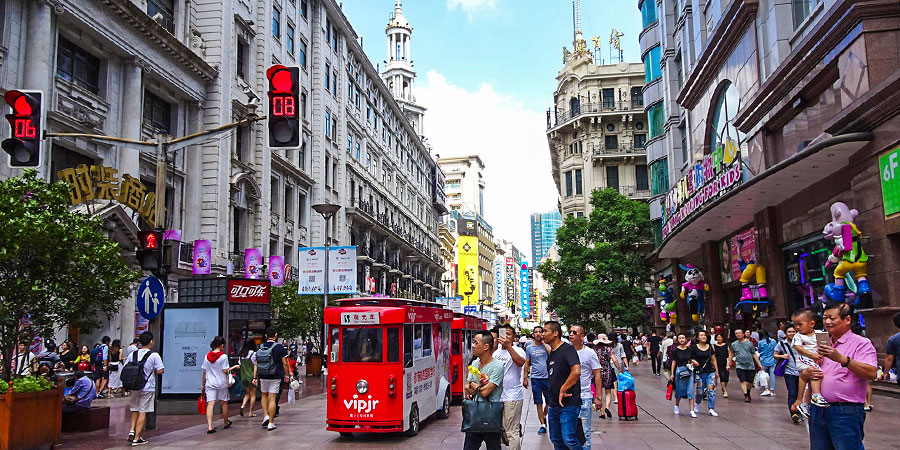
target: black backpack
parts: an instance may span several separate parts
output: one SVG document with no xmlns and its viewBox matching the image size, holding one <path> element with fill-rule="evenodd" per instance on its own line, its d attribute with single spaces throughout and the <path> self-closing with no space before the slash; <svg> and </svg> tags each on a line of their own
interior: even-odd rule
<svg viewBox="0 0 900 450">
<path fill-rule="evenodd" d="M 257 366 L 257 374 L 259 378 L 264 378 L 275 376 L 277 369 L 275 358 L 272 352 L 277 343 L 274 343 L 267 347 L 264 343 L 258 350 L 256 354 Z"/>
<path fill-rule="evenodd" d="M 120 378 L 124 389 L 131 391 L 139 391 L 143 389 L 148 381 L 148 377 L 144 371 L 144 365 L 145 363 L 153 352 L 149 350 L 139 362 L 137 358 L 138 351 L 133 351 L 133 358 L 125 364 L 121 371 Z"/>
<path fill-rule="evenodd" d="M 94 370 L 103 370 L 103 355 L 104 345 L 100 345 L 91 352 L 90 356 L 91 362 L 94 366 Z"/>
</svg>

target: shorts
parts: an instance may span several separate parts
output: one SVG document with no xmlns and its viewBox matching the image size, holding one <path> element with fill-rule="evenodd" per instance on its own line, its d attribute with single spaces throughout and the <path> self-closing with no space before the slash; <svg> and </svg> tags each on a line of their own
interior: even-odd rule
<svg viewBox="0 0 900 450">
<path fill-rule="evenodd" d="M 259 379 L 259 388 L 261 393 L 276 394 L 280 392 L 282 379 Z"/>
<path fill-rule="evenodd" d="M 739 381 L 742 382 L 753 383 L 757 371 L 750 369 L 751 370 L 737 368 L 736 370 Z"/>
<path fill-rule="evenodd" d="M 799 372 L 809 368 L 820 369 L 820 366 L 813 360 L 807 357 L 802 355 L 798 355 L 797 360 L 797 365 Z"/>
<path fill-rule="evenodd" d="M 143 413 L 154 412 L 155 391 L 131 391 L 130 396 L 129 404 L 131 412 L 136 412 Z"/>
<path fill-rule="evenodd" d="M 230 400 L 229 390 L 227 387 L 223 388 L 215 389 L 210 387 L 206 387 L 205 390 L 206 398 L 207 402 L 222 401 L 226 401 L 226 402 Z"/>
<path fill-rule="evenodd" d="M 531 378 L 531 389 L 532 391 L 534 404 L 541 405 L 546 401 L 549 405 L 550 399 L 549 378 Z"/>
<path fill-rule="evenodd" d="M 108 381 L 109 377 L 109 373 L 108 370 L 103 370 L 101 365 L 101 368 L 97 370 L 94 370 L 94 380 L 107 379 Z"/>
</svg>

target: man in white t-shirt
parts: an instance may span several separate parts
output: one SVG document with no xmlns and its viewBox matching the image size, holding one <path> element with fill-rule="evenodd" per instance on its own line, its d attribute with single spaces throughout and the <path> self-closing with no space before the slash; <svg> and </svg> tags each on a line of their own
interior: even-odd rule
<svg viewBox="0 0 900 450">
<path fill-rule="evenodd" d="M 504 366 L 503 390 L 500 399 L 504 404 L 503 418 L 504 440 L 508 442 L 510 450 L 520 450 L 522 445 L 521 418 L 524 396 L 524 389 L 522 385 L 522 367 L 525 363 L 526 355 L 525 351 L 519 347 L 514 345 L 515 339 L 515 332 L 512 326 L 507 323 L 492 330 L 495 340 L 495 348 L 492 356 L 494 360 L 501 362 Z"/>
<path fill-rule="evenodd" d="M 19 343 L 17 347 L 17 352 L 15 358 L 15 365 L 14 372 L 18 375 L 23 376 L 31 374 L 31 370 L 35 363 L 35 356 L 24 343 Z"/>
<path fill-rule="evenodd" d="M 144 331 L 139 338 L 141 348 L 135 351 L 127 363 L 133 360 L 135 354 L 140 362 L 147 353 L 151 352 L 144 364 L 143 368 L 144 374 L 147 378 L 146 385 L 139 391 L 133 391 L 130 396 L 131 428 L 128 439 L 132 446 L 146 445 L 148 441 L 141 437 L 146 418 L 146 413 L 154 411 L 154 404 L 156 393 L 156 376 L 164 373 L 165 369 L 160 354 L 151 351 L 154 344 L 153 335 L 150 331 Z"/>
<path fill-rule="evenodd" d="M 570 342 L 576 350 L 579 358 L 581 369 L 580 379 L 581 397 L 582 404 L 579 416 L 581 420 L 586 441 L 583 445 L 584 450 L 591 450 L 591 420 L 592 404 L 596 404 L 598 410 L 601 405 L 600 398 L 592 393 L 591 386 L 595 380 L 601 380 L 601 366 L 597 354 L 593 349 L 589 348 L 584 345 L 585 333 L 584 326 L 577 324 L 572 324 L 569 328 L 569 338 Z M 599 393 L 599 388 L 594 390 Z"/>
<path fill-rule="evenodd" d="M 669 377 L 668 370 L 670 366 L 667 356 L 668 350 L 674 343 L 673 334 L 671 331 L 667 331 L 665 339 L 663 339 L 660 345 L 659 357 L 660 357 L 662 363 L 663 371 L 666 375 L 667 379 Z"/>
</svg>

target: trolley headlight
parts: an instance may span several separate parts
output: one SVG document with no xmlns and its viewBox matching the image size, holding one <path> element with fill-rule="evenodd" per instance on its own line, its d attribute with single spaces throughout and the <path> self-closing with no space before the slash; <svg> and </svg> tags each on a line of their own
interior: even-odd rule
<svg viewBox="0 0 900 450">
<path fill-rule="evenodd" d="M 359 380 L 356 385 L 356 389 L 359 394 L 363 394 L 367 393 L 369 389 L 369 385 L 367 381 L 365 380 Z"/>
</svg>

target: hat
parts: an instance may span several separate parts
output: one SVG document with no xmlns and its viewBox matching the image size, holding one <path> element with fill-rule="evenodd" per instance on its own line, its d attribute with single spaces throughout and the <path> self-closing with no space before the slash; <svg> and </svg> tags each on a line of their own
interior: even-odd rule
<svg viewBox="0 0 900 450">
<path fill-rule="evenodd" d="M 597 338 L 593 342 L 593 344 L 604 344 L 608 345 L 612 343 L 608 338 L 606 334 L 599 334 Z"/>
</svg>

